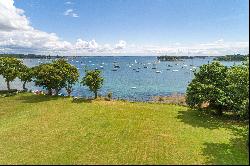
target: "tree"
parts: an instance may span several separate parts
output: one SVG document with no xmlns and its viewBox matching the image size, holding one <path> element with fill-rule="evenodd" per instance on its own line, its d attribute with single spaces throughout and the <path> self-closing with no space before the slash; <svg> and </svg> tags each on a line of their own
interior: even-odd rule
<svg viewBox="0 0 250 166">
<path fill-rule="evenodd" d="M 95 100 L 97 97 L 97 93 L 99 89 L 100 89 L 103 84 L 104 79 L 101 76 L 101 71 L 99 70 L 86 70 L 86 73 L 81 82 L 84 86 L 85 86 L 85 85 L 89 87 L 90 91 L 92 91 L 95 95 Z"/>
<path fill-rule="evenodd" d="M 54 61 L 50 64 L 42 64 L 36 67 L 34 71 L 35 75 L 35 81 L 34 79 L 36 85 L 41 86 L 47 89 L 49 95 L 52 95 L 52 90 L 55 90 L 56 94 L 57 95 L 62 88 L 66 88 L 69 96 L 71 92 L 73 84 L 78 80 L 79 74 L 76 68 L 68 63 L 68 62 L 62 59 L 59 59 Z"/>
<path fill-rule="evenodd" d="M 2 75 L 5 80 L 5 81 L 7 84 L 7 88 L 10 92 L 10 82 L 14 80 L 16 78 L 17 78 L 22 67 L 22 62 L 19 60 L 15 58 L 11 57 L 0 57 L 0 75 Z"/>
<path fill-rule="evenodd" d="M 54 61 L 53 66 L 60 69 L 60 73 L 59 73 L 63 79 L 61 83 L 63 88 L 64 86 L 68 94 L 68 96 L 70 96 L 73 89 L 72 90 L 73 85 L 77 82 L 79 75 L 79 73 L 76 67 L 70 64 L 65 60 L 64 59 L 60 59 L 56 61 Z"/>
<path fill-rule="evenodd" d="M 42 64 L 40 65 L 35 67 L 34 69 L 34 73 L 35 81 L 34 79 L 35 85 L 40 86 L 48 90 L 48 95 L 52 95 L 52 90 L 58 88 L 59 88 L 59 83 L 61 79 L 61 78 L 58 74 L 57 76 L 57 71 L 55 69 L 52 64 Z"/>
<path fill-rule="evenodd" d="M 228 99 L 227 104 L 230 109 L 230 110 L 244 118 L 249 118 L 249 65 L 237 65 L 239 66 L 234 66 L 228 70 L 227 75 L 227 80 L 230 84 L 226 87 L 227 89 L 227 93 Z"/>
<path fill-rule="evenodd" d="M 33 73 L 33 68 L 30 68 L 25 65 L 22 65 L 21 70 L 18 77 L 19 77 L 19 78 L 23 83 L 23 90 L 27 90 L 27 88 L 25 86 L 27 82 L 31 82 L 32 81 Z"/>
<path fill-rule="evenodd" d="M 222 111 L 227 109 L 226 101 L 227 103 L 228 97 L 226 92 L 226 88 L 229 84 L 227 78 L 226 80 L 227 74 L 227 67 L 223 65 L 219 62 L 214 62 L 210 64 L 206 64 L 200 67 L 199 71 L 195 73 L 195 77 L 192 81 L 188 86 L 187 89 L 187 104 L 192 107 L 196 107 L 200 108 L 201 107 L 203 103 L 209 103 L 209 107 L 216 110 L 219 115 L 220 115 L 224 112 Z"/>
</svg>

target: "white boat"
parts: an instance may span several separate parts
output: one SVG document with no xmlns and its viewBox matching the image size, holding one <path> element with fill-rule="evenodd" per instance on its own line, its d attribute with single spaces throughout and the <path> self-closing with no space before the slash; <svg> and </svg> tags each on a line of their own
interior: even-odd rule
<svg viewBox="0 0 250 166">
<path fill-rule="evenodd" d="M 137 63 L 136 59 L 135 62 L 136 63 Z"/>
<path fill-rule="evenodd" d="M 129 66 L 130 68 L 132 67 L 130 66 Z"/>
<path fill-rule="evenodd" d="M 182 65 L 186 67 L 188 65 Z"/>
<path fill-rule="evenodd" d="M 161 73 L 161 71 L 156 71 L 156 73 Z"/>
<path fill-rule="evenodd" d="M 173 70 L 173 72 L 176 72 L 180 70 L 178 70 Z"/>
<path fill-rule="evenodd" d="M 103 66 L 100 66 L 100 68 L 103 68 Z"/>
<path fill-rule="evenodd" d="M 136 87 L 131 87 L 131 89 L 136 89 Z"/>
</svg>

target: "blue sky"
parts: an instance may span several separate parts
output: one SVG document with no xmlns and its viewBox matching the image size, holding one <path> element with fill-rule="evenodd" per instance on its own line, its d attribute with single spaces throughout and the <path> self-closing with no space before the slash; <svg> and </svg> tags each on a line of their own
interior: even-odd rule
<svg viewBox="0 0 250 166">
<path fill-rule="evenodd" d="M 245 43 L 243 51 L 248 52 L 248 48 L 245 48 L 249 41 L 249 4 L 248 0 L 15 0 L 13 4 L 14 8 L 22 9 L 26 18 L 29 22 L 29 26 L 40 31 L 48 33 L 54 33 L 61 40 L 74 44 L 79 38 L 83 41 L 89 42 L 93 39 L 99 45 L 103 45 L 107 44 L 115 47 L 115 45 L 124 42 L 126 46 L 131 47 L 134 49 L 138 47 L 142 48 L 151 47 L 155 49 L 167 50 L 171 50 L 174 45 L 181 45 L 181 48 L 195 47 L 194 45 L 204 44 L 227 43 L 227 48 L 235 43 Z"/>
</svg>

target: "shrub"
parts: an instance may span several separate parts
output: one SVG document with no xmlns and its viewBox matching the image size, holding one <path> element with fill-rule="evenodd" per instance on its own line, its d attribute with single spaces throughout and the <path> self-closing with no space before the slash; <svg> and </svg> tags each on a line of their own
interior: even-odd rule
<svg viewBox="0 0 250 166">
<path fill-rule="evenodd" d="M 161 96 L 159 96 L 158 100 L 159 102 L 163 102 L 164 100 L 165 99 Z"/>
<path fill-rule="evenodd" d="M 214 62 L 211 64 L 207 64 L 200 67 L 200 70 L 195 73 L 195 77 L 192 81 L 187 88 L 187 96 L 186 100 L 187 104 L 191 107 L 198 108 L 202 108 L 203 103 L 208 103 L 208 107 L 212 109 L 209 110 L 214 110 L 221 115 L 225 111 L 231 112 L 244 118 L 249 118 L 249 63 L 228 68 L 224 66 L 218 62 Z"/>
<path fill-rule="evenodd" d="M 227 87 L 227 94 L 228 98 L 227 105 L 228 106 L 230 110 L 244 118 L 249 118 L 249 70 L 248 66 L 240 65 L 238 66 L 234 66 L 228 70 L 227 75 L 227 79 L 230 83 Z"/>
<path fill-rule="evenodd" d="M 202 104 L 205 103 L 209 103 L 209 107 L 216 110 L 218 114 L 222 114 L 223 110 L 226 110 L 227 108 L 226 104 L 225 104 L 227 100 L 226 89 L 225 87 L 228 85 L 228 81 L 226 80 L 227 70 L 229 70 L 225 66 L 218 62 L 212 62 L 214 63 L 204 65 L 200 67 L 199 71 L 195 73 L 195 77 L 189 85 L 188 84 L 187 91 L 187 97 L 186 101 L 189 106 L 194 107 L 201 108 Z"/>
<path fill-rule="evenodd" d="M 109 92 L 107 95 L 108 99 L 111 100 L 112 98 L 112 92 Z"/>
</svg>

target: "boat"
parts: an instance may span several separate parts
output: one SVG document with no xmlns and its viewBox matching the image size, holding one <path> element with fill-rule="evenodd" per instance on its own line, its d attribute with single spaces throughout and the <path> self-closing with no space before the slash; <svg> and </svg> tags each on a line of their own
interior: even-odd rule
<svg viewBox="0 0 250 166">
<path fill-rule="evenodd" d="M 135 62 L 136 63 L 137 63 L 136 59 Z"/>
<path fill-rule="evenodd" d="M 161 71 L 156 71 L 156 73 L 161 73 Z"/>
<path fill-rule="evenodd" d="M 178 70 L 173 70 L 173 72 L 176 72 L 180 70 Z"/>
<path fill-rule="evenodd" d="M 147 68 L 147 66 L 144 66 L 144 68 Z"/>
<path fill-rule="evenodd" d="M 171 69 L 167 69 L 165 70 L 169 70 Z"/>
<path fill-rule="evenodd" d="M 101 70 L 103 67 L 104 66 L 100 66 Z"/>
<path fill-rule="evenodd" d="M 118 65 L 114 65 L 114 68 L 120 68 L 120 66 Z"/>
<path fill-rule="evenodd" d="M 139 72 L 139 70 L 136 70 L 136 72 Z"/>
<path fill-rule="evenodd" d="M 152 69 L 156 69 L 156 64 L 153 64 L 153 65 Z"/>
<path fill-rule="evenodd" d="M 117 71 L 117 69 L 115 68 L 113 68 L 112 71 Z"/>
<path fill-rule="evenodd" d="M 130 66 L 129 66 L 130 68 L 132 67 Z"/>
<path fill-rule="evenodd" d="M 131 89 L 136 89 L 136 87 L 131 87 Z"/>
</svg>

